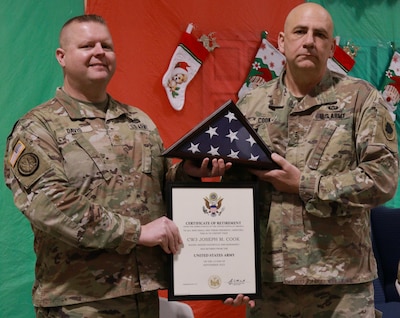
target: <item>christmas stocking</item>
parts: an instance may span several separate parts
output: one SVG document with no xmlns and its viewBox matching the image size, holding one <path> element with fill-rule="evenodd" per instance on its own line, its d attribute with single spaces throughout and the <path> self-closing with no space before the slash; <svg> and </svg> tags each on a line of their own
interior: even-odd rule
<svg viewBox="0 0 400 318">
<path fill-rule="evenodd" d="M 207 56 L 209 52 L 202 43 L 197 40 L 191 33 L 193 25 L 189 24 L 185 32 L 181 37 L 180 42 L 173 55 L 168 68 L 162 79 L 162 84 L 164 87 L 171 105 L 175 110 L 179 111 L 183 108 L 185 100 L 185 92 L 188 85 L 198 71 Z"/>
<path fill-rule="evenodd" d="M 394 120 L 396 119 L 396 115 L 397 105 L 400 100 L 400 52 L 394 52 L 389 67 L 386 71 L 382 86 L 382 90 L 381 91 L 383 96 L 387 103 L 393 119 Z M 398 124 L 396 121 L 396 127 Z"/>
<path fill-rule="evenodd" d="M 266 82 L 280 75 L 281 72 L 285 64 L 285 59 L 284 55 L 267 40 L 268 33 L 266 31 L 262 31 L 261 36 L 261 44 L 257 52 L 248 75 L 244 83 L 240 89 L 238 93 L 238 97 L 240 98 L 248 92 L 254 88 L 261 85 Z"/>
</svg>

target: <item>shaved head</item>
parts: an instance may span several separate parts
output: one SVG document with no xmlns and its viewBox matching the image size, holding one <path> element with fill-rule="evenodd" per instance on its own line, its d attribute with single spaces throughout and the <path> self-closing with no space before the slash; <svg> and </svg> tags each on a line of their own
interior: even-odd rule
<svg viewBox="0 0 400 318">
<path fill-rule="evenodd" d="M 68 29 L 69 31 L 69 26 L 75 23 L 81 23 L 92 22 L 102 24 L 102 25 L 107 26 L 106 21 L 100 16 L 92 14 L 88 15 L 82 15 L 74 17 L 65 22 L 63 26 L 60 31 L 59 38 L 59 42 L 60 48 L 65 48 L 68 43 L 69 34 Z"/>
<path fill-rule="evenodd" d="M 289 12 L 285 21 L 284 28 L 284 32 L 288 31 L 294 23 L 301 21 L 304 16 L 318 16 L 322 19 L 326 21 L 326 27 L 330 36 L 333 37 L 333 21 L 331 16 L 327 10 L 319 4 L 313 3 L 305 3 L 297 6 Z"/>
<path fill-rule="evenodd" d="M 335 49 L 335 41 L 333 35 L 333 21 L 331 16 L 327 10 L 320 5 L 315 3 L 303 3 L 290 11 L 285 21 L 284 27 L 284 31 L 279 34 L 278 44 L 279 50 L 286 56 L 286 72 L 285 83 L 296 96 L 303 96 L 309 92 L 322 78 L 326 71 L 328 59 L 333 56 Z"/>
</svg>

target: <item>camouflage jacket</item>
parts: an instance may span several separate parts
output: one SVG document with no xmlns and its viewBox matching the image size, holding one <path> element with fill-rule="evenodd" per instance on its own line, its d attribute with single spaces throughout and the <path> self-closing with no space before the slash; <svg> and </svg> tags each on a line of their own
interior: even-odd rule
<svg viewBox="0 0 400 318">
<path fill-rule="evenodd" d="M 34 306 L 57 306 L 116 297 L 166 287 L 165 267 L 166 256 L 160 247 L 149 248 L 136 245 L 140 231 L 140 226 L 166 214 L 163 195 L 165 174 L 171 162 L 159 156 L 163 149 L 163 145 L 155 125 L 148 116 L 139 109 L 119 103 L 110 97 L 106 113 L 93 106 L 74 100 L 58 88 L 55 98 L 35 108 L 18 121 L 8 139 L 5 157 L 5 183 L 13 191 L 15 204 L 30 221 L 35 235 L 34 247 L 37 258 L 33 291 Z"/>
<path fill-rule="evenodd" d="M 370 209 L 390 199 L 395 193 L 398 177 L 398 158 L 397 139 L 393 122 L 378 91 L 365 81 L 327 71 L 322 81 L 310 94 L 299 100 L 292 96 L 283 84 L 282 76 L 252 91 L 238 102 L 239 107 L 254 128 L 270 148 L 301 170 L 299 194 L 279 193 L 267 182 L 260 182 L 260 229 L 262 252 L 262 275 L 264 281 L 276 281 L 288 284 L 339 284 L 372 281 L 376 276 L 376 264 L 371 247 L 370 232 Z M 231 168 L 223 180 L 252 180 L 251 175 L 241 168 Z"/>
</svg>

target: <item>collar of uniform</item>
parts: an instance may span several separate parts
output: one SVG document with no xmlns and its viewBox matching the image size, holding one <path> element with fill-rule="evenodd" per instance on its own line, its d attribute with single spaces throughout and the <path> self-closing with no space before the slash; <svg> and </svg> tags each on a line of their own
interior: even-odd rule
<svg viewBox="0 0 400 318">
<path fill-rule="evenodd" d="M 91 103 L 81 102 L 73 98 L 63 91 L 62 88 L 57 88 L 56 93 L 56 97 L 63 106 L 67 112 L 71 119 L 94 118 L 105 118 L 105 114 L 103 110 L 98 109 L 95 105 Z"/>
<path fill-rule="evenodd" d="M 119 102 L 115 100 L 110 96 L 109 97 L 109 105 L 108 110 L 106 116 L 106 120 L 111 120 L 119 117 L 123 115 L 124 115 L 132 120 L 136 119 L 138 113 L 135 107 L 130 106 Z"/>
<path fill-rule="evenodd" d="M 316 85 L 314 89 L 308 94 L 298 103 L 297 102 L 293 112 L 300 111 L 304 111 L 314 107 L 317 107 L 325 105 L 333 105 L 337 103 L 335 88 L 336 83 L 340 80 L 340 77 L 336 74 L 327 69 L 320 83 Z M 279 78 L 278 84 L 279 88 L 273 95 L 273 102 L 277 104 L 282 104 L 282 97 L 291 95 L 290 93 L 285 85 L 283 80 L 285 75 L 285 70 Z"/>
<path fill-rule="evenodd" d="M 129 106 L 120 103 L 116 101 L 108 94 L 109 101 L 108 107 L 106 113 L 102 110 L 97 108 L 94 104 L 81 102 L 71 97 L 67 94 L 60 88 L 57 88 L 56 97 L 63 106 L 67 112 L 71 119 L 96 118 L 103 118 L 106 120 L 108 120 L 120 117 L 121 115 L 125 115 L 130 118 L 134 118 L 136 112 L 131 110 Z"/>
<path fill-rule="evenodd" d="M 269 106 L 269 108 L 274 109 L 279 109 L 284 107 L 283 97 L 285 97 L 285 94 L 289 94 L 289 93 L 283 82 L 284 75 L 283 74 L 285 71 L 279 77 L 269 82 L 271 85 L 271 92 L 272 92 L 270 101 Z"/>
</svg>

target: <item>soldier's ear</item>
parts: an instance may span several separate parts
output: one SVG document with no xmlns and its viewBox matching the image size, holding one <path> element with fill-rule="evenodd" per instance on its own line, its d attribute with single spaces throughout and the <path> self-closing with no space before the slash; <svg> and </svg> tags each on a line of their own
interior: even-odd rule
<svg viewBox="0 0 400 318">
<path fill-rule="evenodd" d="M 64 49 L 61 48 L 57 48 L 55 54 L 57 60 L 59 64 L 63 67 L 65 66 L 65 60 L 64 62 L 65 53 Z"/>
<path fill-rule="evenodd" d="M 281 53 L 284 54 L 284 38 L 285 36 L 284 32 L 279 32 L 278 39 L 278 48 Z"/>
<path fill-rule="evenodd" d="M 331 48 L 331 50 L 329 56 L 331 59 L 334 55 L 334 54 L 336 47 L 336 42 L 334 38 L 332 41 Z"/>
</svg>

